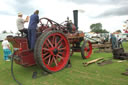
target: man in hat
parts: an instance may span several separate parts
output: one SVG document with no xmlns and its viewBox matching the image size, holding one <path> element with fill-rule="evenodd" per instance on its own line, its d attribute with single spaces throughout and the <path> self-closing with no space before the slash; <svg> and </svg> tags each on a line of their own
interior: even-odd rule
<svg viewBox="0 0 128 85">
<path fill-rule="evenodd" d="M 28 28 L 28 37 L 29 43 L 29 47 L 33 52 L 34 48 L 36 39 L 36 33 L 37 25 L 39 22 L 39 18 L 38 13 L 39 15 L 39 10 L 37 10 L 34 12 L 35 13 L 30 16 L 30 20 Z"/>
<path fill-rule="evenodd" d="M 17 26 L 18 30 L 19 32 L 20 30 L 22 37 L 24 32 L 27 36 L 28 32 L 26 28 L 24 28 L 24 23 L 27 22 L 28 22 L 29 17 L 27 15 L 26 20 L 22 19 L 23 15 L 22 13 L 18 13 L 18 17 L 16 21 Z"/>
</svg>

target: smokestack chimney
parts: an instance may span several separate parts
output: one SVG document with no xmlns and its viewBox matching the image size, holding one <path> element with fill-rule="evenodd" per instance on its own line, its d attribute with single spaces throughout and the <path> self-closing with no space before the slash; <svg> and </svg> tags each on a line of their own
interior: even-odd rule
<svg viewBox="0 0 128 85">
<path fill-rule="evenodd" d="M 75 24 L 77 31 L 78 29 L 78 10 L 73 10 L 74 22 L 74 26 Z"/>
</svg>

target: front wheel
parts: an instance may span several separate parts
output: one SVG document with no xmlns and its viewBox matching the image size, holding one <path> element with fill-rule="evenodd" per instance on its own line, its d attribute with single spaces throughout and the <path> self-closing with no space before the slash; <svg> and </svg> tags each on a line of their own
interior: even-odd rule
<svg viewBox="0 0 128 85">
<path fill-rule="evenodd" d="M 81 48 L 81 54 L 83 59 L 86 59 L 90 57 L 92 53 L 92 45 L 90 41 L 88 41 L 84 40 Z"/>
</svg>

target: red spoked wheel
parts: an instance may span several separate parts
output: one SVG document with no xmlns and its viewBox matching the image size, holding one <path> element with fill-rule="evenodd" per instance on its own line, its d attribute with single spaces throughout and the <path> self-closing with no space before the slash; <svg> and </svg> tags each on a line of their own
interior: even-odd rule
<svg viewBox="0 0 128 85">
<path fill-rule="evenodd" d="M 83 59 L 86 59 L 90 57 L 92 53 L 92 45 L 90 41 L 85 41 L 84 39 L 84 41 L 81 48 L 81 54 Z"/>
<path fill-rule="evenodd" d="M 63 69 L 67 64 L 69 59 L 70 53 L 70 48 L 68 40 L 64 34 L 60 31 L 50 31 L 46 33 L 44 34 L 46 35 L 43 35 L 38 46 L 40 48 L 36 48 L 38 49 L 38 60 L 41 67 L 46 71 L 51 73 L 59 71 Z"/>
<path fill-rule="evenodd" d="M 48 26 L 51 27 L 53 23 L 52 22 L 50 19 L 46 18 L 41 18 L 40 20 L 40 24 L 44 26 Z"/>
<path fill-rule="evenodd" d="M 53 23 L 50 19 L 46 18 L 41 18 L 39 22 L 40 22 L 39 25 L 38 33 L 39 32 L 45 32 L 47 29 L 47 31 L 52 30 L 49 28 L 52 28 L 53 24 Z"/>
</svg>

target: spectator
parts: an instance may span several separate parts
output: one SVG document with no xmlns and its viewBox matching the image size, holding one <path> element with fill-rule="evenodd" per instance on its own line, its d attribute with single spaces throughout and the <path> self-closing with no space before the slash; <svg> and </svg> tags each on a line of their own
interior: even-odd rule
<svg viewBox="0 0 128 85">
<path fill-rule="evenodd" d="M 118 44 L 117 39 L 114 34 L 111 34 L 111 39 L 110 40 L 112 44 L 112 49 L 118 48 Z"/>
<path fill-rule="evenodd" d="M 9 59 L 9 55 L 11 55 L 11 50 L 10 45 L 6 37 L 4 41 L 3 39 L 2 45 L 4 54 L 4 60 L 7 61 L 11 61 Z"/>
<path fill-rule="evenodd" d="M 31 50 L 35 50 L 34 49 L 36 38 L 36 31 L 37 25 L 39 22 L 39 18 L 38 13 L 39 15 L 39 10 L 37 10 L 34 12 L 35 13 L 30 16 L 30 20 L 28 30 L 28 35 L 29 47 Z"/>
<path fill-rule="evenodd" d="M 117 37 L 118 47 L 119 49 L 121 44 L 122 46 L 122 40 L 118 34 Z"/>
<path fill-rule="evenodd" d="M 26 36 L 28 34 L 28 30 L 25 28 L 24 27 L 24 23 L 27 22 L 28 22 L 29 17 L 27 15 L 26 20 L 22 19 L 23 15 L 22 13 L 18 13 L 18 17 L 16 21 L 17 27 L 19 32 L 20 31 L 21 32 L 21 36 L 25 36 L 23 35 L 25 32 Z"/>
</svg>

